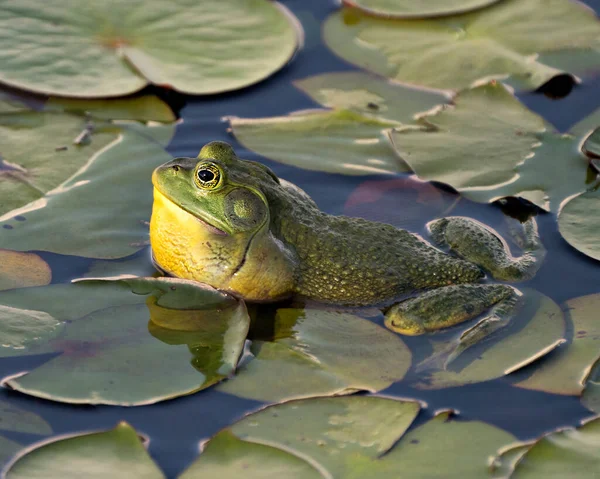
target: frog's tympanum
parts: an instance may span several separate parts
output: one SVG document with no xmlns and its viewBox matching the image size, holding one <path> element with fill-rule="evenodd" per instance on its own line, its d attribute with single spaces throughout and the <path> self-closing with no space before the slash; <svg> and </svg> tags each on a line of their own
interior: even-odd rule
<svg viewBox="0 0 600 479">
<path fill-rule="evenodd" d="M 417 235 L 390 225 L 357 218 L 330 215 L 322 212 L 306 193 L 291 183 L 279 178 L 268 168 L 260 163 L 239 159 L 227 142 L 213 142 L 204 146 L 197 158 L 177 158 L 157 168 L 153 173 L 154 201 L 150 230 L 154 262 L 164 273 L 205 283 L 251 301 L 273 301 L 294 295 L 343 306 L 378 306 L 385 311 L 387 327 L 404 334 L 415 335 L 453 325 L 477 316 L 489 310 L 488 319 L 499 320 L 513 309 L 521 293 L 507 284 L 482 283 L 486 272 L 495 279 L 509 282 L 530 279 L 538 269 L 544 252 L 538 237 L 535 219 L 524 223 L 522 229 L 523 256 L 514 258 L 501 238 L 484 225 L 464 217 L 450 217 L 433 221 L 427 225 L 436 248 Z M 450 249 L 449 254 L 436 247 Z"/>
</svg>

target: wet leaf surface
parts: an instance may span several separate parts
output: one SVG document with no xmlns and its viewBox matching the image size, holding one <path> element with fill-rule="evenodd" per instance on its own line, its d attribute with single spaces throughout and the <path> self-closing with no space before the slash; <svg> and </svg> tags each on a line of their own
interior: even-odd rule
<svg viewBox="0 0 600 479">
<path fill-rule="evenodd" d="M 377 397 L 351 396 L 347 397 L 307 399 L 272 406 L 249 416 L 221 432 L 207 444 L 200 457 L 183 476 L 187 479 L 202 477 L 209 472 L 227 477 L 239 468 L 237 462 L 229 462 L 225 447 L 257 455 L 246 462 L 248 477 L 280 477 L 276 475 L 260 476 L 260 465 L 256 460 L 271 452 L 267 447 L 278 450 L 276 468 L 289 461 L 297 478 L 340 477 L 351 479 L 368 476 L 377 479 L 396 477 L 399 471 L 410 471 L 410 477 L 419 478 L 435 477 L 442 467 L 447 478 L 480 478 L 484 476 L 488 459 L 502 444 L 512 440 L 512 435 L 484 423 L 475 421 L 456 421 L 445 411 L 423 425 L 406 433 L 409 427 L 418 414 L 420 407 L 417 403 Z M 305 470 L 297 466 L 299 458 L 314 469 Z"/>
<path fill-rule="evenodd" d="M 529 478 L 533 479 L 540 478 L 563 478 L 567 477 L 590 478 L 595 477 L 600 466 L 600 418 L 593 418 L 577 428 L 568 428 L 552 432 L 535 442 L 519 459 L 514 468 L 514 472 L 510 475 L 511 479 Z M 514 449 L 509 449 L 508 454 L 515 455 Z M 500 461 L 505 460 L 501 456 Z"/>
<path fill-rule="evenodd" d="M 73 10 L 71 0 L 57 0 L 51 4 L 34 0 L 19 2 L 3 0 L 0 5 L 0 80 L 9 85 L 46 94 L 76 97 L 102 97 L 121 96 L 138 91 L 149 83 L 191 94 L 210 94 L 239 89 L 268 77 L 288 62 L 296 50 L 300 40 L 295 19 L 277 3 L 263 0 L 227 0 L 200 3 L 188 0 L 175 0 L 167 3 L 156 0 L 134 0 L 126 3 L 94 1 L 89 9 Z"/>
<path fill-rule="evenodd" d="M 298 81 L 294 84 L 316 101 L 333 110 L 313 110 L 296 112 L 287 116 L 250 119 L 229 117 L 234 136 L 248 148 L 270 159 L 309 170 L 356 175 L 406 172 L 410 170 L 391 147 L 387 138 L 387 130 L 411 122 L 415 114 L 447 101 L 447 97 L 437 92 L 425 91 L 388 82 L 368 74 L 356 72 L 345 72 L 319 75 Z"/>
<path fill-rule="evenodd" d="M 112 430 L 60 439 L 42 444 L 20 457 L 9 469 L 6 474 L 6 479 L 69 479 L 81 478 L 84 470 L 85 478 L 96 479 L 111 477 L 117 479 L 127 479 L 135 477 L 151 479 L 164 479 L 164 475 L 149 456 L 135 430 L 126 423 L 121 423 Z"/>
<path fill-rule="evenodd" d="M 411 354 L 408 348 L 397 335 L 367 320 L 351 314 L 308 309 L 280 309 L 276 313 L 274 327 L 274 342 L 253 340 L 250 350 L 254 357 L 240 367 L 235 377 L 219 386 L 220 391 L 251 399 L 270 402 L 306 397 L 345 394 L 359 390 L 378 391 L 387 387 L 404 376 L 411 364 Z"/>
<path fill-rule="evenodd" d="M 233 373 L 242 350 L 248 330 L 249 320 L 244 304 L 213 289 L 188 281 L 171 278 L 132 278 L 114 281 L 84 281 L 79 283 L 27 289 L 27 296 L 19 290 L 0 294 L 0 304 L 25 315 L 17 306 L 23 303 L 40 308 L 45 316 L 61 323 L 63 329 L 54 339 L 19 348 L 4 346 L 0 353 L 4 356 L 25 355 L 54 352 L 59 354 L 40 367 L 8 381 L 8 386 L 24 393 L 57 401 L 74 403 L 131 405 L 151 403 L 191 393 L 210 386 Z M 21 329 L 21 333 L 28 341 L 36 332 L 37 318 L 27 318 L 31 321 Z"/>
<path fill-rule="evenodd" d="M 567 201 L 562 207 L 558 215 L 558 220 L 559 230 L 564 239 L 572 246 L 581 252 L 596 260 L 600 260 L 600 213 L 600 189 L 596 188 L 576 196 Z"/>
<path fill-rule="evenodd" d="M 498 0 L 417 0 L 342 0 L 345 5 L 357 8 L 366 13 L 387 18 L 418 18 L 442 16 L 461 13 L 486 7 L 498 2 Z"/>
<path fill-rule="evenodd" d="M 461 93 L 455 99 L 456 105 L 441 109 L 423 118 L 420 127 L 402 127 L 391 134 L 392 140 L 400 155 L 422 179 L 439 181 L 448 184 L 459 191 L 465 197 L 478 202 L 489 202 L 507 196 L 516 196 L 524 198 L 544 209 L 557 210 L 564 199 L 587 189 L 588 161 L 578 149 L 578 139 L 572 136 L 553 133 L 543 119 L 528 110 L 501 84 L 490 83 Z M 490 109 L 494 109 L 494 115 L 488 115 Z"/>
<path fill-rule="evenodd" d="M 366 15 L 355 9 L 343 9 L 331 15 L 324 25 L 324 38 L 327 45 L 340 57 L 370 71 L 399 81 L 436 88 L 458 90 L 466 88 L 479 81 L 492 78 L 505 79 L 509 77 L 526 88 L 534 90 L 565 73 L 551 65 L 541 63 L 535 58 L 538 53 L 581 49 L 590 53 L 588 62 L 599 60 L 590 47 L 595 44 L 600 33 L 600 24 L 593 13 L 582 5 L 564 0 L 507 0 L 474 12 L 437 19 L 414 20 L 388 20 Z M 572 80 L 567 78 L 566 83 L 572 87 Z"/>
<path fill-rule="evenodd" d="M 4 290 L 23 287 L 37 286 L 41 286 L 49 284 L 52 278 L 52 273 L 48 264 L 39 256 L 33 253 L 24 253 L 8 250 L 0 249 L 0 290 Z"/>
<path fill-rule="evenodd" d="M 586 380 L 594 363 L 600 358 L 600 323 L 598 319 L 598 312 L 600 308 L 600 294 L 595 294 L 573 299 L 566 302 L 567 313 L 573 327 L 573 335 L 572 342 L 563 345 L 551 354 L 540 363 L 529 378 L 515 385 L 528 389 L 540 390 L 555 394 L 580 395 L 584 388 Z"/>
<path fill-rule="evenodd" d="M 61 184 L 48 194 L 31 203 L 0 218 L 0 247 L 19 251 L 37 250 L 96 258 L 117 258 L 130 255 L 141 249 L 148 242 L 148 226 L 143 223 L 151 217 L 152 191 L 150 180 L 153 169 L 171 158 L 162 146 L 174 132 L 174 125 L 146 126 L 136 123 L 119 123 L 110 138 L 116 140 L 101 151 L 90 150 L 85 155 L 85 165 L 79 162 L 69 178 L 61 177 Z M 94 133 L 91 145 L 83 146 L 83 150 L 107 145 L 97 141 Z M 44 157 L 32 151 L 32 157 L 40 162 Z M 54 161 L 49 159 L 48 169 L 55 170 Z M 31 143 L 31 139 L 27 139 L 27 148 L 36 148 Z M 52 150 L 53 154 L 67 153 Z"/>
<path fill-rule="evenodd" d="M 585 388 L 582 397 L 582 402 L 587 408 L 596 413 L 600 414 L 600 362 L 597 362 L 595 366 L 592 370 L 587 380 Z"/>
<path fill-rule="evenodd" d="M 429 371 L 421 373 L 416 387 L 422 389 L 439 389 L 489 380 L 509 374 L 546 355 L 564 341 L 565 325 L 561 308 L 549 298 L 534 290 L 524 289 L 524 304 L 504 331 L 498 331 L 494 337 L 473 346 L 466 350 L 444 369 L 443 364 L 439 365 L 440 361 L 432 361 L 430 357 L 419 369 L 424 369 L 424 364 L 429 363 L 434 367 Z M 459 343 L 455 338 L 434 345 L 434 355 L 438 355 L 441 351 L 454 349 Z M 441 359 L 446 358 L 442 354 Z"/>
</svg>

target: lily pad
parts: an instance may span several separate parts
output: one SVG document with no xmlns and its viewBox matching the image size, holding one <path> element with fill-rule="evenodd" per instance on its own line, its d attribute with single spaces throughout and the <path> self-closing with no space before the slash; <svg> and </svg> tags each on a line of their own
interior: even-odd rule
<svg viewBox="0 0 600 479">
<path fill-rule="evenodd" d="M 600 414 L 600 362 L 597 362 L 587 379 L 587 382 L 582 397 L 582 402 L 584 406 L 596 413 Z"/>
<path fill-rule="evenodd" d="M 549 298 L 534 290 L 524 289 L 524 303 L 511 323 L 507 328 L 516 327 L 518 331 L 506 331 L 502 340 L 489 344 L 476 345 L 466 350 L 447 369 L 439 368 L 431 370 L 427 376 L 421 375 L 421 379 L 415 386 L 420 389 L 439 389 L 489 380 L 506 375 L 518 370 L 544 356 L 564 342 L 565 323 L 560 307 Z"/>
<path fill-rule="evenodd" d="M 359 71 L 319 75 L 295 82 L 296 86 L 317 102 L 333 110 L 313 110 L 296 112 L 288 116 L 250 119 L 229 117 L 232 130 L 237 139 L 248 148 L 272 160 L 311 170 L 352 175 L 361 175 L 406 172 L 410 170 L 392 149 L 387 139 L 387 130 L 411 122 L 416 113 L 428 110 L 438 104 L 446 102 L 448 98 L 440 93 L 411 88 L 383 80 Z"/>
<path fill-rule="evenodd" d="M 435 17 L 462 13 L 486 7 L 498 2 L 498 0 L 417 0 L 342 0 L 345 5 L 359 9 L 365 13 L 387 18 L 418 18 Z"/>
<path fill-rule="evenodd" d="M 597 417 L 587 421 L 577 428 L 567 428 L 553 432 L 547 435 L 530 445 L 524 454 L 522 448 L 517 452 L 520 456 L 514 467 L 514 471 L 509 477 L 513 479 L 529 478 L 533 479 L 540 478 L 563 478 L 567 477 L 588 478 L 594 477 L 600 467 L 600 418 Z M 515 450 L 510 448 L 507 453 L 514 456 Z"/>
<path fill-rule="evenodd" d="M 25 253 L 0 249 L 0 290 L 34 286 L 43 286 L 49 284 L 52 278 L 52 273 L 49 266 L 39 255 L 32 253 Z"/>
<path fill-rule="evenodd" d="M 345 394 L 358 390 L 377 391 L 385 388 L 403 377 L 411 365 L 411 352 L 397 335 L 369 321 L 350 314 L 307 309 L 279 309 L 276 314 L 274 325 L 274 341 L 253 341 L 250 350 L 254 357 L 241 366 L 236 376 L 218 387 L 220 391 L 251 399 L 274 402 L 286 399 Z"/>
<path fill-rule="evenodd" d="M 51 192 L 42 197 L 43 192 L 36 192 L 36 202 L 34 197 L 28 198 L 33 202 L 0 217 L 0 247 L 19 251 L 40 250 L 63 254 L 105 259 L 129 256 L 142 248 L 148 240 L 148 226 L 142 222 L 149 220 L 152 203 L 152 191 L 150 180 L 153 169 L 171 158 L 161 144 L 174 133 L 174 125 L 146 126 L 135 123 L 121 123 L 111 126 L 116 129 L 107 140 L 115 140 L 108 146 L 94 135 L 91 145 L 80 147 L 84 149 L 93 148 L 83 157 L 78 157 L 69 178 L 62 174 Z M 42 161 L 43 155 L 36 154 L 31 137 L 23 138 L 36 161 Z M 55 174 L 57 158 L 52 158 L 43 166 Z M 52 155 L 68 153 L 52 151 Z M 96 146 L 104 148 L 96 152 Z M 24 146 L 15 144 L 21 150 Z"/>
<path fill-rule="evenodd" d="M 419 126 L 400 127 L 391 133 L 392 142 L 400 155 L 420 178 L 448 184 L 473 201 L 488 202 L 507 196 L 515 196 L 525 198 L 543 209 L 556 211 L 565 199 L 588 189 L 588 161 L 578 148 L 579 140 L 573 136 L 554 133 L 542 118 L 529 111 L 501 84 L 493 82 L 457 94 L 454 105 L 441 108 L 421 118 Z"/>
<path fill-rule="evenodd" d="M 162 1 L 158 0 L 134 0 L 124 3 L 95 0 L 85 9 L 73 9 L 71 0 L 58 0 L 51 3 L 35 0 L 28 0 L 16 6 L 11 0 L 1 0 L 0 5 L 0 81 L 16 87 L 51 95 L 78 97 L 115 97 L 135 92 L 150 84 L 162 86 L 190 94 L 213 94 L 242 88 L 266 78 L 286 64 L 296 51 L 301 37 L 298 24 L 289 12 L 276 2 L 261 0 L 228 0 L 199 2 L 187 0 Z"/>
<path fill-rule="evenodd" d="M 528 389 L 540 390 L 555 394 L 572 395 L 580 395 L 584 388 L 586 380 L 594 363 L 600 358 L 600 323 L 598 319 L 598 312 L 600 308 L 600 294 L 594 294 L 569 300 L 566 304 L 566 309 L 573 326 L 573 338 L 571 344 L 566 344 L 555 351 L 541 362 L 530 377 L 516 384 L 517 386 Z"/>
<path fill-rule="evenodd" d="M 62 324 L 64 329 L 59 336 L 43 343 L 25 346 L 19 349 L 5 347 L 2 355 L 18 355 L 54 352 L 61 353 L 36 369 L 6 382 L 9 387 L 27 394 L 57 401 L 73 403 L 131 405 L 147 404 L 195 392 L 210 386 L 232 374 L 242 351 L 250 322 L 244 304 L 211 288 L 189 281 L 172 278 L 130 278 L 113 281 L 90 280 L 78 283 L 27 289 L 27 295 L 17 290 L 0 294 L 0 303 L 18 312 L 18 305 L 25 303 L 45 310 L 45 314 Z M 177 341 L 163 340 L 160 331 L 172 327 L 178 333 Z"/>
<path fill-rule="evenodd" d="M 581 252 L 594 259 L 600 260 L 600 216 L 598 213 L 600 210 L 600 188 L 596 188 L 576 196 L 567 201 L 560 210 L 558 216 L 558 222 L 559 230 L 564 239 L 572 246 Z"/>
<path fill-rule="evenodd" d="M 331 15 L 324 25 L 324 38 L 327 45 L 340 57 L 370 71 L 399 81 L 441 89 L 460 90 L 471 86 L 477 82 L 491 78 L 503 80 L 510 77 L 528 89 L 536 89 L 557 77 L 567 78 L 564 72 L 537 60 L 536 55 L 545 52 L 580 49 L 591 49 L 600 34 L 600 24 L 592 11 L 577 3 L 566 0 L 505 0 L 489 7 L 474 12 L 437 19 L 411 20 L 395 20 L 375 18 L 353 9 L 345 8 Z M 598 57 L 592 54 L 589 61 L 598 61 Z"/>
<path fill-rule="evenodd" d="M 188 479 L 207 477 L 231 477 L 240 467 L 238 462 L 228 460 L 234 451 L 245 455 L 244 477 L 279 477 L 287 462 L 294 468 L 294 478 L 344 478 L 353 479 L 363 477 L 378 479 L 397 477 L 400 471 L 410 471 L 410 478 L 438 477 L 441 469 L 448 478 L 480 478 L 485 475 L 488 459 L 501 445 L 514 439 L 511 435 L 490 425 L 476 421 L 455 421 L 448 412 L 440 413 L 427 423 L 406 433 L 420 410 L 418 403 L 377 397 L 352 396 L 348 397 L 305 399 L 272 406 L 249 416 L 221 432 L 208 442 L 199 458 L 181 477 Z M 268 470 L 272 475 L 260 475 L 261 467 L 259 460 L 265 456 L 273 460 L 276 465 Z M 298 458 L 313 468 L 305 470 L 298 466 Z"/>
<path fill-rule="evenodd" d="M 129 479 L 134 477 L 152 479 L 164 479 L 164 475 L 149 456 L 135 430 L 126 423 L 121 423 L 113 430 L 71 437 L 42 444 L 21 456 L 11 465 L 6 473 L 6 479 L 70 479 L 81 478 L 84 472 L 86 478 L 97 479 L 109 477 L 117 479 Z"/>
<path fill-rule="evenodd" d="M 16 454 L 23 448 L 23 445 L 16 442 L 8 439 L 0 435 L 0 468 L 5 464 Z"/>
</svg>

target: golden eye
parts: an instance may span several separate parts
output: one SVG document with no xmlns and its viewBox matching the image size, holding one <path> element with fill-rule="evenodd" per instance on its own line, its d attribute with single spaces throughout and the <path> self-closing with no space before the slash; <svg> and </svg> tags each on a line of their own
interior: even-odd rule
<svg viewBox="0 0 600 479">
<path fill-rule="evenodd" d="M 198 166 L 196 174 L 196 182 L 200 188 L 207 189 L 212 189 L 216 188 L 219 184 L 221 179 L 221 173 L 218 167 L 211 163 L 204 163 Z"/>
</svg>

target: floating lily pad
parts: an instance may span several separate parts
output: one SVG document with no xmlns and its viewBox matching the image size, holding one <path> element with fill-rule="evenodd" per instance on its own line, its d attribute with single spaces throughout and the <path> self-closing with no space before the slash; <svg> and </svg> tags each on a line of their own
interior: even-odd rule
<svg viewBox="0 0 600 479">
<path fill-rule="evenodd" d="M 536 60 L 536 54 L 564 49 L 590 49 L 590 61 L 599 61 L 591 48 L 600 34 L 600 24 L 592 11 L 577 3 L 566 0 L 505 0 L 492 6 L 474 12 L 437 19 L 413 20 L 392 20 L 375 18 L 353 9 L 345 8 L 331 15 L 324 25 L 324 38 L 327 45 L 342 58 L 368 70 L 399 81 L 441 89 L 460 90 L 471 86 L 476 82 L 492 78 L 505 80 L 510 77 L 529 89 L 536 89 L 555 78 L 565 76 L 564 72 Z M 573 78 L 567 82 L 572 86 Z"/>
<path fill-rule="evenodd" d="M 505 479 L 510 477 L 516 466 L 523 456 L 531 447 L 533 443 L 516 443 L 508 446 L 499 451 L 499 455 L 492 461 L 490 468 L 491 476 L 495 479 Z"/>
<path fill-rule="evenodd" d="M 516 317 L 510 320 L 517 329 L 511 335 L 507 330 L 503 339 L 494 343 L 488 342 L 473 346 L 465 351 L 446 369 L 441 368 L 430 371 L 427 377 L 421 373 L 421 378 L 416 387 L 422 389 L 438 389 L 489 380 L 509 374 L 531 363 L 550 352 L 564 341 L 565 325 L 561 308 L 549 298 L 534 290 L 524 289 L 524 303 Z"/>
<path fill-rule="evenodd" d="M 52 149 L 51 157 L 44 163 L 44 156 L 36 153 L 37 144 L 29 137 L 24 137 L 29 153 L 54 175 L 56 169 L 63 172 L 50 194 L 36 191 L 36 196 L 28 199 L 33 201 L 22 208 L 14 210 L 0 218 L 0 247 L 22 251 L 35 250 L 50 251 L 56 253 L 106 259 L 129 256 L 142 248 L 148 240 L 148 227 L 144 222 L 150 218 L 152 200 L 151 173 L 155 167 L 167 161 L 171 158 L 162 145 L 173 133 L 174 125 L 146 126 L 135 123 L 121 123 L 110 127 L 116 129 L 105 141 L 97 140 L 94 133 L 91 145 L 80 147 L 87 152 L 83 157 L 78 155 L 72 171 L 68 175 L 56 165 L 63 165 L 53 156 L 68 152 L 54 152 L 55 141 L 50 142 Z M 24 147 L 11 137 L 20 152 Z M 23 184 L 19 182 L 16 186 L 20 192 Z M 113 139 L 110 147 L 106 147 L 107 142 Z"/>
<path fill-rule="evenodd" d="M 597 362 L 587 379 L 586 385 L 582 397 L 582 402 L 584 406 L 600 415 L 600 362 Z"/>
<path fill-rule="evenodd" d="M 295 85 L 324 106 L 334 110 L 314 110 L 297 112 L 287 116 L 255 119 L 229 118 L 232 130 L 237 139 L 248 148 L 272 160 L 311 170 L 357 175 L 406 172 L 410 170 L 389 145 L 386 132 L 390 129 L 411 122 L 416 113 L 431 109 L 435 105 L 446 102 L 448 98 L 437 92 L 426 91 L 395 84 L 360 72 L 322 74 L 296 82 Z"/>
<path fill-rule="evenodd" d="M 586 380 L 594 363 L 600 358 L 600 350 L 598 346 L 600 339 L 600 323 L 598 319 L 598 312 L 600 308 L 600 294 L 595 294 L 569 300 L 566 304 L 567 311 L 573 325 L 573 338 L 570 344 L 566 344 L 551 354 L 538 366 L 530 377 L 515 385 L 528 389 L 540 390 L 555 394 L 574 395 L 580 395 L 584 388 Z"/>
<path fill-rule="evenodd" d="M 365 13 L 387 18 L 419 18 L 443 16 L 461 13 L 486 7 L 498 2 L 498 0 L 417 0 L 342 0 L 345 5 L 359 9 Z"/>
<path fill-rule="evenodd" d="M 16 442 L 8 439 L 0 435 L 0 468 L 5 465 L 8 461 L 10 459 L 22 449 L 24 446 Z"/>
<path fill-rule="evenodd" d="M 436 478 L 442 470 L 445 478 L 484 478 L 489 457 L 503 444 L 515 439 L 511 435 L 490 425 L 476 421 L 455 421 L 448 412 L 440 413 L 426 424 L 405 433 L 421 409 L 417 403 L 377 397 L 351 396 L 345 397 L 308 399 L 272 406 L 249 416 L 221 432 L 207 443 L 200 457 L 181 477 L 188 479 L 207 477 L 232 477 L 240 468 L 239 462 L 229 460 L 234 451 L 245 459 L 244 477 L 280 477 L 288 462 L 295 478 L 361 478 L 385 479 L 398 476 L 401 471 L 410 471 L 410 478 Z M 261 458 L 267 458 L 270 475 L 261 475 Z M 298 459 L 303 461 L 313 469 L 304 469 L 299 466 Z"/>
<path fill-rule="evenodd" d="M 600 213 L 600 189 L 597 188 L 576 196 L 572 198 L 562 206 L 558 215 L 558 220 L 559 230 L 564 239 L 572 246 L 581 252 L 597 260 L 600 260 Z"/>
<path fill-rule="evenodd" d="M 27 289 L 27 294 L 17 290 L 0 294 L 0 304 L 22 314 L 18 307 L 24 303 L 41 310 L 64 327 L 59 336 L 42 343 L 24 346 L 19 349 L 7 347 L 0 351 L 0 355 L 19 355 L 55 352 L 60 354 L 38 368 L 8 381 L 7 386 L 27 394 L 57 401 L 75 403 L 132 405 L 147 404 L 191 393 L 210 386 L 233 373 L 245 342 L 249 321 L 244 304 L 211 288 L 189 281 L 172 278 L 131 278 L 114 281 L 88 281 L 72 284 Z M 178 333 L 177 341 L 163 340 L 160 331 L 171 327 Z"/>
<path fill-rule="evenodd" d="M 253 341 L 250 349 L 254 358 L 242 366 L 235 377 L 219 386 L 218 390 L 239 396 L 264 401 L 276 401 L 295 398 L 345 394 L 358 390 L 377 391 L 387 387 L 404 376 L 411 364 L 411 352 L 397 335 L 369 321 L 350 314 L 318 310 L 280 309 L 276 314 L 274 326 L 274 341 Z"/>
<path fill-rule="evenodd" d="M 594 478 L 600 467 L 600 418 L 595 418 L 586 422 L 578 428 L 567 428 L 550 433 L 537 441 L 533 444 L 525 446 L 526 451 L 523 455 L 523 446 L 517 449 L 511 448 L 505 452 L 514 458 L 517 453 L 518 459 L 514 465 L 514 471 L 509 477 L 513 479 L 529 478 L 533 479 L 542 478 L 563 478 L 567 477 L 588 478 Z M 502 456 L 497 461 L 505 461 Z"/>
<path fill-rule="evenodd" d="M 156 0 L 134 0 L 124 3 L 95 0 L 85 9 L 73 10 L 71 0 L 56 0 L 51 4 L 37 0 L 29 0 L 16 6 L 9 0 L 3 0 L 0 5 L 0 81 L 13 86 L 46 94 L 75 97 L 103 97 L 120 96 L 135 92 L 151 83 L 191 94 L 210 94 L 238 89 L 255 83 L 269 76 L 288 62 L 296 50 L 300 40 L 299 26 L 290 13 L 277 3 L 264 0 L 229 0 L 202 2 L 175 0 L 168 2 Z"/>
<path fill-rule="evenodd" d="M 48 264 L 39 256 L 33 253 L 25 253 L 0 249 L 0 290 L 34 286 L 41 286 L 49 284 L 52 277 L 52 273 Z"/>
<path fill-rule="evenodd" d="M 109 477 L 117 479 L 143 478 L 152 479 L 164 479 L 164 475 L 149 456 L 135 430 L 126 423 L 120 423 L 114 430 L 71 437 L 43 444 L 26 453 L 11 465 L 6 474 L 6 479 L 80 479 L 83 473 L 86 478 L 97 479 Z"/>
<path fill-rule="evenodd" d="M 573 136 L 553 133 L 543 119 L 526 109 L 503 85 L 493 82 L 457 94 L 454 105 L 441 108 L 422 118 L 419 126 L 400 127 L 390 134 L 392 141 L 400 155 L 420 178 L 442 182 L 448 184 L 473 201 L 488 202 L 507 196 L 515 196 L 524 198 L 544 209 L 556 211 L 565 199 L 588 189 L 588 160 L 578 149 L 579 140 Z"/>
</svg>

